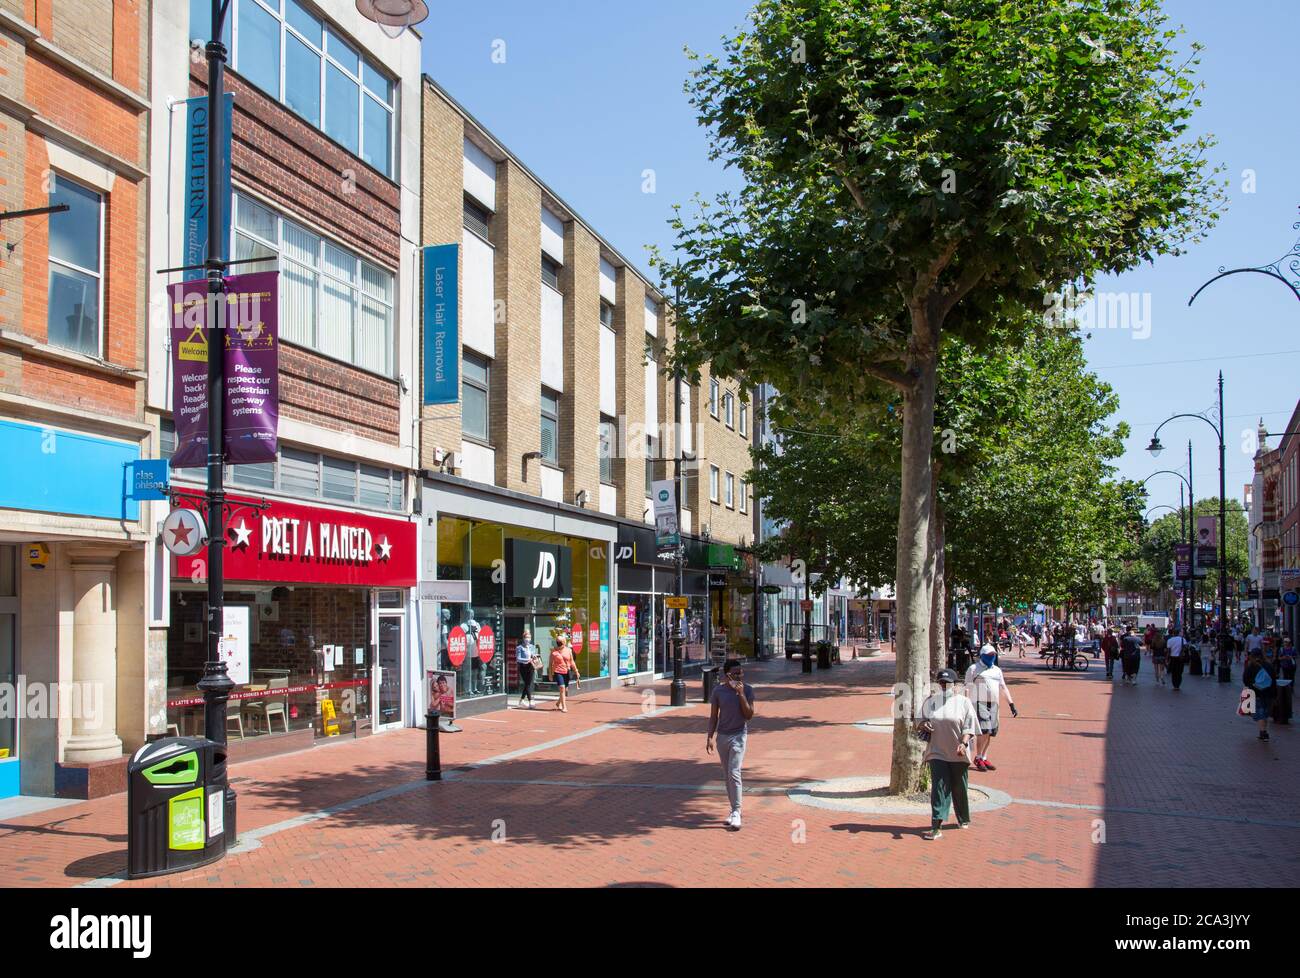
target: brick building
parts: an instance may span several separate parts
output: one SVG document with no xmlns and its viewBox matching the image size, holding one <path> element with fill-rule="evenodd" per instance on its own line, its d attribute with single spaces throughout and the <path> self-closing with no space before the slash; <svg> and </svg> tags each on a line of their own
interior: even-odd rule
<svg viewBox="0 0 1300 978">
<path fill-rule="evenodd" d="M 279 448 L 273 460 L 227 466 L 226 634 L 234 638 L 228 667 L 237 687 L 227 715 L 231 755 L 237 757 L 297 749 L 319 738 L 361 735 L 410 722 L 408 605 L 416 574 L 416 529 L 410 518 L 411 471 L 418 466 L 413 388 L 417 372 L 416 275 L 419 216 L 419 35 L 411 31 L 394 40 L 359 15 L 352 0 L 230 0 L 225 91 L 233 95 L 229 216 L 231 275 L 278 271 Z M 207 68 L 201 45 L 210 37 L 209 2 L 156 4 L 153 21 L 151 249 L 154 269 L 184 266 L 189 99 L 206 99 Z M 206 659 L 206 581 L 203 555 L 175 559 L 155 539 L 149 542 L 160 585 L 150 593 L 151 662 L 148 717 L 150 734 L 201 733 L 202 699 L 195 689 Z M 148 420 L 157 429 L 160 454 L 168 458 L 176 448 L 167 286 L 203 276 L 185 272 L 155 276 L 149 347 Z M 206 476 L 202 468 L 172 470 L 172 484 L 188 507 L 200 499 Z M 171 506 L 153 504 L 149 526 L 158 528 Z"/>
<path fill-rule="evenodd" d="M 0 480 L 0 683 L 21 702 L 20 719 L 10 707 L 0 718 L 0 795 L 90 795 L 121 774 L 124 752 L 144 742 L 145 671 L 146 522 L 127 490 L 134 465 L 152 446 L 145 417 L 145 340 L 149 171 L 148 97 L 150 0 L 0 0 L 0 230 L 6 247 L 0 250 L 0 453 L 6 462 Z"/>
<path fill-rule="evenodd" d="M 674 565 L 656 556 L 651 482 L 672 478 L 678 448 L 696 458 L 683 472 L 682 527 L 688 536 L 686 659 L 692 668 L 726 647 L 748 652 L 753 646 L 754 569 L 741 550 L 753 542 L 752 496 L 745 482 L 753 433 L 753 404 L 734 384 L 703 375 L 682 387 L 661 368 L 675 339 L 670 306 L 654 284 L 431 78 L 423 88 L 422 244 L 432 250 L 426 268 L 421 434 L 423 580 L 469 580 L 472 600 L 426 603 L 422 646 L 426 668 L 455 672 L 465 709 L 498 709 L 518 686 L 514 651 L 526 628 L 545 657 L 560 631 L 571 637 L 582 673 L 605 685 L 672 670 L 665 596 L 677 593 Z M 443 312 L 455 297 L 454 346 L 440 347 Z M 547 560 L 557 564 L 556 580 L 546 576 Z M 682 425 L 673 423 L 679 399 Z"/>
</svg>

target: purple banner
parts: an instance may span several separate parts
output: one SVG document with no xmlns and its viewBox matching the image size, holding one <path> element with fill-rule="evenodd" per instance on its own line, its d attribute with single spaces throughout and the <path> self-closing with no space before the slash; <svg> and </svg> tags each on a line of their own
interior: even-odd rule
<svg viewBox="0 0 1300 978">
<path fill-rule="evenodd" d="M 1192 545 L 1179 543 L 1175 545 L 1175 577 L 1177 581 L 1189 580 L 1192 576 Z"/>
<path fill-rule="evenodd" d="M 230 277 L 226 286 L 227 331 L 225 357 L 226 390 L 224 424 L 226 458 L 232 465 L 274 461 L 276 457 L 278 422 L 278 272 L 270 271 Z"/>
<path fill-rule="evenodd" d="M 207 283 L 200 279 L 171 285 L 168 289 L 172 312 L 171 335 L 173 390 L 173 414 L 176 433 L 176 448 L 170 464 L 175 468 L 200 467 L 207 465 L 207 390 L 208 332 L 206 325 Z"/>
<path fill-rule="evenodd" d="M 221 307 L 227 322 L 225 349 L 226 398 L 224 406 L 225 458 L 230 463 L 243 464 L 275 460 L 277 448 L 278 416 L 278 271 L 228 277 Z M 206 466 L 207 460 L 207 369 L 208 342 L 206 280 L 195 280 L 169 286 L 172 314 L 173 410 L 177 441 L 171 465 L 177 468 Z"/>
</svg>

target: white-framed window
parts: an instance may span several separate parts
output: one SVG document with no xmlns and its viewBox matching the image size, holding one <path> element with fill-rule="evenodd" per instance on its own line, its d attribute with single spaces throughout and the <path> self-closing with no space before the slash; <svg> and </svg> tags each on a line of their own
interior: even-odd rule
<svg viewBox="0 0 1300 978">
<path fill-rule="evenodd" d="M 742 401 L 739 405 L 739 434 L 743 437 L 748 437 L 748 404 Z"/>
<path fill-rule="evenodd" d="M 613 330 L 614 327 L 614 306 L 610 303 L 602 299 L 600 305 L 600 321 L 603 326 Z"/>
<path fill-rule="evenodd" d="M 228 22 L 233 24 L 231 68 L 387 177 L 394 176 L 395 83 L 346 40 L 306 0 L 232 0 Z M 209 0 L 191 0 L 190 39 L 207 41 L 211 33 Z"/>
<path fill-rule="evenodd" d="M 709 391 L 709 411 L 712 417 L 718 418 L 719 414 L 719 386 L 717 380 L 711 379 Z"/>
<path fill-rule="evenodd" d="M 474 232 L 486 241 L 490 240 L 489 233 L 491 214 L 486 208 L 471 200 L 467 196 L 464 201 L 463 214 L 463 223 L 464 227 Z"/>
<path fill-rule="evenodd" d="M 739 511 L 743 514 L 748 512 L 748 505 L 747 501 L 748 495 L 748 486 L 746 481 L 742 479 L 739 483 Z"/>
<path fill-rule="evenodd" d="M 734 508 L 735 500 L 735 478 L 733 474 L 729 472 L 725 474 L 725 505 L 729 508 Z"/>
<path fill-rule="evenodd" d="M 543 461 L 558 465 L 558 450 L 560 395 L 544 387 L 541 391 L 541 425 L 540 448 Z"/>
<path fill-rule="evenodd" d="M 646 435 L 645 451 L 645 494 L 648 498 L 653 496 L 652 485 L 656 477 L 656 469 L 659 453 L 659 439 L 654 436 Z"/>
<path fill-rule="evenodd" d="M 67 205 L 69 210 L 49 215 L 47 338 L 48 344 L 95 357 L 101 356 L 103 278 L 104 197 L 100 193 L 55 172 L 51 179 L 49 202 L 50 206 Z"/>
<path fill-rule="evenodd" d="M 489 424 L 490 360 L 465 349 L 462 360 L 462 434 L 485 443 L 489 441 Z"/>
<path fill-rule="evenodd" d="M 719 502 L 720 480 L 720 469 L 716 466 L 710 464 L 709 484 L 710 500 L 715 503 Z"/>
<path fill-rule="evenodd" d="M 598 445 L 600 480 L 603 484 L 614 485 L 612 463 L 616 441 L 616 422 L 606 416 L 602 415 L 599 424 L 599 441 Z"/>
<path fill-rule="evenodd" d="M 541 258 L 541 276 L 542 282 L 557 292 L 560 291 L 559 279 L 560 269 L 560 265 L 550 258 L 544 255 Z"/>
<path fill-rule="evenodd" d="M 243 194 L 235 194 L 235 259 L 267 258 L 266 267 L 278 267 L 280 274 L 280 333 L 281 339 L 388 377 L 394 376 L 394 276 L 383 268 L 322 237 Z M 242 273 L 262 270 L 262 263 L 239 266 Z"/>
<path fill-rule="evenodd" d="M 728 428 L 734 428 L 734 395 L 730 392 L 726 392 L 723 397 L 723 406 L 724 422 Z"/>
</svg>

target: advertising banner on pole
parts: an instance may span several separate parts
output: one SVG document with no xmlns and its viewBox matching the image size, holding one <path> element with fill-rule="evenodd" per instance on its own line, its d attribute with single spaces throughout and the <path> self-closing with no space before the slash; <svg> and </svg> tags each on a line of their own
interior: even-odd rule
<svg viewBox="0 0 1300 978">
<path fill-rule="evenodd" d="M 170 340 L 173 382 L 173 414 L 176 438 L 175 450 L 171 462 L 173 468 L 201 467 L 207 464 L 208 423 L 207 418 L 207 393 L 208 331 L 206 323 L 207 283 L 203 278 L 175 284 L 168 287 L 172 315 Z"/>
<path fill-rule="evenodd" d="M 1217 547 L 1217 517 L 1211 515 L 1207 516 L 1203 515 L 1197 517 L 1197 546 L 1213 548 Z"/>
<path fill-rule="evenodd" d="M 656 532 L 656 545 L 659 550 L 677 547 L 680 543 L 680 538 L 676 510 L 676 486 L 673 480 L 660 480 L 652 482 L 652 493 Z"/>
<path fill-rule="evenodd" d="M 428 246 L 423 249 L 424 327 L 424 370 L 423 405 L 458 404 L 460 397 L 459 370 L 458 273 L 458 244 Z"/>
<path fill-rule="evenodd" d="M 207 258 L 208 232 L 207 161 L 208 149 L 208 101 L 206 95 L 186 100 L 186 148 L 184 188 L 183 266 L 201 265 Z M 231 216 L 231 141 L 234 94 L 225 93 L 222 155 L 218 163 L 223 205 L 222 219 L 226 254 L 229 255 Z"/>
<path fill-rule="evenodd" d="M 229 277 L 226 281 L 226 313 L 224 434 L 226 457 L 231 464 L 274 462 L 277 454 L 278 428 L 278 271 L 269 271 Z"/>
<path fill-rule="evenodd" d="M 1192 575 L 1192 544 L 1175 544 L 1175 580 L 1180 581 L 1191 579 Z"/>
</svg>

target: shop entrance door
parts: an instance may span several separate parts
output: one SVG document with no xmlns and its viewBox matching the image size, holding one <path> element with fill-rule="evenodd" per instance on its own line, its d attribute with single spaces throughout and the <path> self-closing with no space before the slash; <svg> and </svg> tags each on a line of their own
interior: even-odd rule
<svg viewBox="0 0 1300 978">
<path fill-rule="evenodd" d="M 376 663 L 379 672 L 377 685 L 375 725 L 379 729 L 402 726 L 402 656 L 404 625 L 404 614 L 379 614 L 378 619 L 378 637 Z"/>
</svg>

